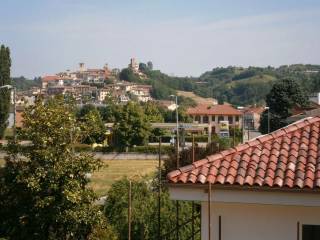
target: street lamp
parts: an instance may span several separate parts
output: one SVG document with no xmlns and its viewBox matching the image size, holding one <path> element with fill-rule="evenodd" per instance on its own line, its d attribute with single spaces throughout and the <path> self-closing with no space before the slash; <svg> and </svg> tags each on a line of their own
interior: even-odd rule
<svg viewBox="0 0 320 240">
<path fill-rule="evenodd" d="M 16 88 L 11 85 L 2 85 L 4 86 L 0 86 L 0 89 L 8 88 L 6 89 L 11 90 L 9 89 L 13 90 L 13 97 L 14 113 L 14 123 L 13 128 L 14 142 L 16 142 Z"/>
<path fill-rule="evenodd" d="M 176 139 L 177 155 L 177 168 L 179 168 L 179 126 L 178 111 L 178 96 L 176 95 L 170 95 L 170 97 L 175 97 L 176 113 Z"/>
<path fill-rule="evenodd" d="M 265 110 L 268 110 L 267 117 L 267 123 L 268 129 L 267 127 L 267 132 L 270 133 L 270 108 L 269 107 L 265 107 Z"/>
</svg>

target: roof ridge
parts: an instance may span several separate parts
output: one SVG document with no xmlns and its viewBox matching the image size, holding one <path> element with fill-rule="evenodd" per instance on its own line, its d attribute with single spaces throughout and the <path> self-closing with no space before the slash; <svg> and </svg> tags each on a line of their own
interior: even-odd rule
<svg viewBox="0 0 320 240">
<path fill-rule="evenodd" d="M 320 140 L 320 116 L 308 117 L 268 134 L 260 136 L 237 146 L 208 156 L 189 165 L 172 172 L 167 175 L 168 180 L 174 183 L 203 183 L 210 182 L 214 184 L 222 184 L 247 185 L 251 186 L 256 185 L 269 187 L 300 188 L 320 189 L 320 176 L 315 173 L 320 171 L 320 167 L 317 163 L 316 159 L 320 154 L 317 150 L 316 142 Z M 296 159 L 299 155 L 300 160 L 297 162 L 288 157 L 290 151 Z M 279 142 L 284 138 L 289 138 L 280 146 Z M 265 165 L 267 168 L 260 168 L 256 171 L 259 164 Z M 311 150 L 306 157 L 304 152 L 308 149 Z M 307 164 L 315 170 L 307 169 Z M 310 138 L 305 136 L 310 134 Z M 278 144 L 268 144 L 273 142 Z M 282 160 L 286 157 L 287 161 Z"/>
</svg>

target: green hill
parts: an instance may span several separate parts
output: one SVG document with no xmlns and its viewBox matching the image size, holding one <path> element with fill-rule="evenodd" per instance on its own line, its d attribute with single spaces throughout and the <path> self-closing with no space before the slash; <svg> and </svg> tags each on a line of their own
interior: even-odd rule
<svg viewBox="0 0 320 240">
<path fill-rule="evenodd" d="M 202 97 L 218 99 L 220 102 L 225 101 L 235 105 L 239 105 L 264 104 L 265 97 L 272 87 L 273 83 L 283 78 L 291 78 L 296 80 L 304 89 L 308 93 L 320 91 L 320 65 L 312 65 L 294 64 L 296 65 L 282 66 L 277 68 L 269 67 L 264 68 L 258 67 L 251 67 L 245 68 L 232 66 L 223 68 L 223 67 L 213 69 L 204 73 L 199 77 L 194 78 L 186 77 L 173 77 L 159 71 L 143 70 L 147 77 L 143 80 L 138 80 L 145 83 L 152 84 L 154 88 L 153 95 L 156 99 L 166 99 L 177 90 L 184 91 L 191 91 Z"/>
</svg>

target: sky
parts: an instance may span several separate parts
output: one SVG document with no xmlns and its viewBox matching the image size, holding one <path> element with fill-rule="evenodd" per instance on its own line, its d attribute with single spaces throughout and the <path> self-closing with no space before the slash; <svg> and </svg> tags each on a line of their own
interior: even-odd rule
<svg viewBox="0 0 320 240">
<path fill-rule="evenodd" d="M 0 11 L 0 43 L 10 47 L 12 60 L 12 76 L 25 76 L 31 78 L 59 72 L 67 69 L 76 70 L 79 62 L 84 62 L 88 68 L 102 67 L 107 62 L 111 68 L 123 68 L 127 66 L 131 56 L 142 62 L 152 61 L 155 68 L 171 75 L 184 76 L 196 76 L 215 67 L 236 66 L 278 66 L 287 64 L 302 63 L 320 64 L 320 0 L 314 0 L 124 0 L 1 0 Z"/>
</svg>

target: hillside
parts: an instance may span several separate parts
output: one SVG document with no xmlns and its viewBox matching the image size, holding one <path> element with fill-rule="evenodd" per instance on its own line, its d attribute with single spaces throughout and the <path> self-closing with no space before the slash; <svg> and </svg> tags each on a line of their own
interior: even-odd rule
<svg viewBox="0 0 320 240">
<path fill-rule="evenodd" d="M 264 104 L 264 99 L 274 83 L 280 79 L 285 78 L 291 78 L 296 80 L 304 89 L 308 93 L 320 91 L 320 65 L 310 65 L 294 64 L 296 65 L 282 66 L 277 68 L 269 67 L 264 68 L 258 67 L 251 67 L 245 68 L 232 66 L 224 68 L 215 68 L 204 73 L 199 78 L 179 77 L 172 77 L 158 71 L 144 71 L 148 78 L 144 81 L 154 86 L 154 97 L 158 99 L 164 99 L 169 97 L 169 95 L 176 91 L 185 91 L 193 93 L 204 98 L 214 98 L 221 102 L 226 101 L 235 105 L 248 105 L 255 104 L 259 105 Z"/>
<path fill-rule="evenodd" d="M 196 102 L 194 103 L 201 104 L 216 104 L 217 102 L 217 100 L 213 98 L 204 98 L 195 94 L 194 92 L 186 91 L 182 91 L 178 90 L 177 93 L 178 96 L 182 96 L 188 98 L 190 98 Z"/>
</svg>

